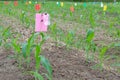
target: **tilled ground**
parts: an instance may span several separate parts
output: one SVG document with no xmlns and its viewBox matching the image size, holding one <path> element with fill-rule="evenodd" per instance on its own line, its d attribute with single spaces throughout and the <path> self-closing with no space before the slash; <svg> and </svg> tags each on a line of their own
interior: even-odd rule
<svg viewBox="0 0 120 80">
<path fill-rule="evenodd" d="M 57 47 L 53 44 L 52 46 L 49 41 L 44 44 L 43 47 L 42 55 L 46 56 L 52 65 L 53 69 L 53 80 L 120 80 L 120 75 L 117 75 L 113 73 L 110 71 L 105 70 L 99 71 L 101 70 L 94 70 L 90 68 L 96 64 L 93 62 L 86 62 L 85 58 L 83 57 L 84 55 L 84 51 L 70 50 L 68 50 L 64 47 Z M 28 76 L 22 73 L 25 71 L 23 69 L 19 69 L 16 62 L 13 58 L 9 58 L 9 56 L 13 55 L 14 52 L 10 50 L 11 51 L 8 51 L 2 48 L 0 48 L 0 80 L 33 80 L 35 79 L 30 76 Z M 31 29 L 27 29 L 23 27 L 23 25 L 19 23 L 20 22 L 15 19 L 12 19 L 8 17 L 3 17 L 5 16 L 0 15 L 0 19 L 1 19 L 0 25 L 6 27 L 10 26 L 14 29 L 12 30 L 15 31 L 23 35 L 21 39 L 21 42 L 23 42 L 29 37 L 31 33 Z M 32 67 L 34 67 L 33 65 Z"/>
</svg>

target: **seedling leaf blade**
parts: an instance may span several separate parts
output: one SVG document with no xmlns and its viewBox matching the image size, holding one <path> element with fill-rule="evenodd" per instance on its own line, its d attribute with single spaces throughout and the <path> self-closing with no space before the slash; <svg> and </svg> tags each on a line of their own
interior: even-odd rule
<svg viewBox="0 0 120 80">
<path fill-rule="evenodd" d="M 40 56 L 41 62 L 44 67 L 48 72 L 49 73 L 49 77 L 52 78 L 52 68 L 49 62 L 44 56 Z"/>
</svg>

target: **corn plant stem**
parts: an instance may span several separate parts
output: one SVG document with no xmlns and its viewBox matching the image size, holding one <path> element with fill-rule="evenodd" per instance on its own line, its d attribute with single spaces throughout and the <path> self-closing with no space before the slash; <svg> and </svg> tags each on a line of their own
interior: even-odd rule
<svg viewBox="0 0 120 80">
<path fill-rule="evenodd" d="M 21 68 L 22 62 L 21 58 L 22 60 L 22 57 L 20 56 L 18 57 L 19 61 L 19 68 Z"/>
<path fill-rule="evenodd" d="M 90 51 L 86 50 L 85 54 L 86 52 L 86 61 L 89 61 L 89 57 L 88 52 Z"/>
<path fill-rule="evenodd" d="M 53 37 L 54 35 L 54 41 L 57 43 L 54 45 L 58 46 L 58 39 L 56 34 L 54 32 Z"/>
<path fill-rule="evenodd" d="M 30 64 L 30 51 L 27 51 L 27 54 L 26 61 L 25 61 L 27 65 L 27 68 L 29 68 Z"/>
</svg>

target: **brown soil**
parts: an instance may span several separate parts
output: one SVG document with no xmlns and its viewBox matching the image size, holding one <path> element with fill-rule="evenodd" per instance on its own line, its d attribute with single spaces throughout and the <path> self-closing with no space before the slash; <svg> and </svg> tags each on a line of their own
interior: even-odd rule
<svg viewBox="0 0 120 80">
<path fill-rule="evenodd" d="M 43 55 L 47 56 L 47 57 L 50 61 L 52 64 L 54 73 L 53 71 L 53 80 L 119 80 L 120 78 L 120 76 L 118 76 L 114 74 L 109 71 L 104 70 L 100 71 L 101 70 L 94 70 L 90 68 L 96 64 L 92 62 L 86 62 L 85 58 L 83 56 L 84 52 L 82 51 L 78 52 L 80 51 L 72 50 L 65 50 L 67 49 L 63 47 L 61 48 L 56 48 L 54 45 L 51 50 L 44 49 L 46 50 L 43 51 Z"/>
<path fill-rule="evenodd" d="M 24 73 L 23 70 L 24 69 L 19 69 L 17 65 L 18 65 L 15 59 L 9 57 L 13 55 L 13 52 L 11 51 L 7 51 L 4 49 L 0 47 L 0 80 L 33 80 L 31 78 L 32 76 L 22 74 Z"/>
<path fill-rule="evenodd" d="M 62 46 L 63 47 L 58 47 L 54 46 L 54 42 L 51 46 L 51 44 L 48 40 L 43 46 L 43 48 L 42 55 L 43 55 L 48 58 L 48 59 L 52 65 L 53 69 L 53 80 L 120 80 L 120 75 L 117 75 L 111 72 L 112 71 L 102 70 L 103 71 L 91 69 L 91 67 L 95 65 L 95 63 L 93 62 L 86 62 L 85 58 L 84 57 L 84 51 L 80 51 L 71 49 L 72 50 L 67 50 L 66 48 Z M 0 48 L 0 80 L 34 80 L 34 78 L 32 76 L 23 74 L 25 70 L 23 69 L 19 69 L 17 65 L 16 60 L 13 59 L 15 58 L 9 58 L 9 56 L 13 55 L 14 52 L 10 50 L 8 51 L 2 48 Z M 14 28 L 13 32 L 14 31 L 18 30 L 23 36 L 22 37 L 24 38 L 21 38 L 22 42 L 29 37 L 29 36 L 31 32 L 29 29 L 26 29 L 22 27 L 23 25 L 18 23 L 16 19 L 12 19 L 11 21 L 11 18 L 7 17 L 0 16 L 0 18 L 2 21 L 1 20 L 0 25 L 5 26 L 10 26 Z M 4 24 L 3 22 L 4 20 Z M 24 33 L 23 31 L 24 29 Z M 33 65 L 32 67 L 34 67 Z M 43 71 L 44 73 L 44 70 Z"/>
</svg>

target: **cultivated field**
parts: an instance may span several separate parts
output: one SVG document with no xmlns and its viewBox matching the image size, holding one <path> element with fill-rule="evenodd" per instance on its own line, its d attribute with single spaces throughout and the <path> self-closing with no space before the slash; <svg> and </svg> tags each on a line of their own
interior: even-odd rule
<svg viewBox="0 0 120 80">
<path fill-rule="evenodd" d="M 63 2 L 62 4 L 59 2 L 48 1 L 44 3 L 42 2 L 25 2 L 17 1 L 19 2 L 7 1 L 9 2 L 0 1 L 0 80 L 120 80 L 120 2 L 114 3 L 104 3 L 102 8 L 100 1 L 99 3 L 91 2 L 76 2 L 78 3 L 70 2 Z M 50 24 L 48 28 L 47 32 L 35 32 L 35 17 L 36 13 L 48 13 L 50 16 Z M 40 10 L 38 11 L 35 10 L 35 5 L 40 3 Z M 74 10 L 70 11 L 71 5 Z M 107 9 L 104 9 L 105 5 Z"/>
</svg>

